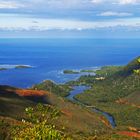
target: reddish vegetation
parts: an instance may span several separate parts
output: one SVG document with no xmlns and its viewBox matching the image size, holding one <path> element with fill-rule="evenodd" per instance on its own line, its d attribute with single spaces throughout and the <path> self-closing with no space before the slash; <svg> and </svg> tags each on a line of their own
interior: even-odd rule
<svg viewBox="0 0 140 140">
<path fill-rule="evenodd" d="M 123 131 L 117 133 L 120 135 L 122 135 L 131 137 L 140 138 L 140 134 L 135 132 Z"/>
<path fill-rule="evenodd" d="M 109 122 L 103 117 L 102 116 L 98 119 L 100 119 L 102 123 L 104 123 L 107 127 L 111 127 Z"/>
<path fill-rule="evenodd" d="M 128 102 L 124 99 L 120 99 L 116 101 L 116 103 L 125 104 Z"/>
<path fill-rule="evenodd" d="M 72 117 L 72 113 L 66 109 L 62 109 L 61 112 L 67 116 L 71 118 Z"/>
<path fill-rule="evenodd" d="M 139 128 L 131 127 L 131 126 L 127 128 L 131 131 L 133 131 L 140 132 L 140 129 Z"/>
<path fill-rule="evenodd" d="M 27 90 L 22 89 L 19 89 L 15 90 L 16 94 L 18 94 L 20 96 L 43 96 L 47 94 L 48 94 L 48 92 L 39 90 L 29 90 L 25 89 Z"/>
<path fill-rule="evenodd" d="M 133 103 L 128 103 L 130 102 L 124 99 L 120 99 L 116 101 L 116 103 L 123 104 L 130 105 L 134 107 L 140 108 L 140 106 L 137 105 Z"/>
</svg>

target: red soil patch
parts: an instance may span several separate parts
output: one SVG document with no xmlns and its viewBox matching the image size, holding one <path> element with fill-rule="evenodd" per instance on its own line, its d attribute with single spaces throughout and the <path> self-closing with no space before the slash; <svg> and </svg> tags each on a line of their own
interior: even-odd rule
<svg viewBox="0 0 140 140">
<path fill-rule="evenodd" d="M 129 126 L 128 129 L 131 131 L 140 132 L 140 128 L 137 128 Z"/>
<path fill-rule="evenodd" d="M 61 112 L 67 116 L 71 118 L 72 117 L 72 113 L 66 109 L 62 109 Z"/>
<path fill-rule="evenodd" d="M 109 122 L 103 117 L 102 116 L 98 118 L 102 121 L 100 122 L 104 123 L 107 127 L 111 127 Z"/>
<path fill-rule="evenodd" d="M 128 103 L 130 102 L 125 99 L 120 99 L 116 101 L 116 103 L 128 105 L 131 105 L 129 106 L 140 108 L 140 106 L 137 105 L 133 103 Z"/>
<path fill-rule="evenodd" d="M 122 135 L 131 137 L 140 138 L 140 134 L 139 134 L 135 132 L 123 131 L 117 133 L 120 135 Z"/>
<path fill-rule="evenodd" d="M 40 90 L 29 90 L 25 89 L 27 90 L 22 89 L 19 89 L 15 90 L 16 94 L 18 94 L 20 96 L 43 96 L 47 94 L 48 94 L 48 92 Z"/>
</svg>

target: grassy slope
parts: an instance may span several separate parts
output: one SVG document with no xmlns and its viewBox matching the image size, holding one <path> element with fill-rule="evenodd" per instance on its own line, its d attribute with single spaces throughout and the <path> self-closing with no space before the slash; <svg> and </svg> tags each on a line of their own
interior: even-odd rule
<svg viewBox="0 0 140 140">
<path fill-rule="evenodd" d="M 140 99 L 134 100 L 139 97 L 140 85 L 140 75 L 135 75 L 133 72 L 134 69 L 138 69 L 140 68 L 140 64 L 138 63 L 137 58 L 130 63 L 126 66 L 121 68 L 122 69 L 118 68 L 118 72 L 117 70 L 116 73 L 110 73 L 112 72 L 107 73 L 108 71 L 108 67 L 107 70 L 103 69 L 100 71 L 98 71 L 98 75 L 96 76 L 106 76 L 106 79 L 102 81 L 96 81 L 94 76 L 82 77 L 83 83 L 85 78 L 85 81 L 90 81 L 90 85 L 92 81 L 93 82 L 92 87 L 91 89 L 82 94 L 77 95 L 75 98 L 86 104 L 93 105 L 99 108 L 112 114 L 113 114 L 116 119 L 118 125 L 118 129 L 127 129 L 128 126 L 139 127 L 140 129 L 140 122 L 139 124 L 140 116 L 140 109 L 137 107 L 130 104 L 125 104 L 117 103 L 118 100 L 126 98 L 130 102 L 134 104 L 139 104 Z M 110 67 L 110 71 L 112 71 L 112 67 Z M 114 72 L 114 67 L 113 70 Z"/>
<path fill-rule="evenodd" d="M 12 117 L 16 117 L 17 118 L 23 115 L 24 109 L 28 106 L 32 106 L 34 103 L 33 102 L 26 99 L 25 98 L 18 95 L 14 92 L 15 88 L 10 87 L 6 86 L 0 86 L 0 115 Z"/>
<path fill-rule="evenodd" d="M 47 103 L 52 105 L 59 109 L 62 113 L 61 117 L 59 119 L 56 123 L 57 126 L 61 128 L 64 126 L 66 128 L 65 130 L 67 134 L 71 135 L 74 139 L 78 139 L 81 140 L 86 139 L 86 137 L 93 136 L 95 135 L 95 130 L 98 130 L 98 133 L 103 134 L 110 130 L 113 131 L 110 129 L 106 130 L 107 127 L 102 123 L 96 114 L 91 112 L 86 109 L 75 104 L 65 99 L 54 94 L 48 94 L 48 93 L 44 96 L 43 101 L 43 103 L 45 98 L 46 103 Z M 39 95 L 41 91 L 36 90 L 26 90 L 18 89 L 6 86 L 0 86 L 0 136 L 1 138 L 7 135 L 12 127 L 15 125 L 20 124 L 22 119 L 26 117 L 24 113 L 25 108 L 31 106 L 35 106 L 36 102 L 39 97 L 36 94 L 34 98 L 28 98 L 27 95 L 23 97 L 18 95 L 23 95 L 28 94 L 29 96 L 29 91 L 30 91 L 33 97 L 32 93 L 37 93 L 38 91 Z M 35 99 L 35 103 L 34 101 L 33 99 Z"/>
<path fill-rule="evenodd" d="M 140 107 L 140 90 L 136 91 L 135 91 L 131 94 L 125 98 L 123 99 L 125 100 L 129 103 L 131 104 L 135 104 L 135 105 Z"/>
<path fill-rule="evenodd" d="M 70 86 L 64 85 L 59 85 L 53 82 L 54 81 L 47 80 L 45 81 L 42 82 L 42 83 L 34 85 L 32 88 L 33 89 L 41 90 L 45 90 L 53 93 L 59 96 L 65 97 L 69 95 L 69 93 L 72 88 Z"/>
</svg>

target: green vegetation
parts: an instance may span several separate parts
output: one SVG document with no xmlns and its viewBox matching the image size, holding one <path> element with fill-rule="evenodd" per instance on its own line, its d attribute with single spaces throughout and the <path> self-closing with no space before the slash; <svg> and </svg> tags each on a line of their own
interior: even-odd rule
<svg viewBox="0 0 140 140">
<path fill-rule="evenodd" d="M 134 69 L 134 73 L 136 74 L 140 74 L 140 68 L 136 69 Z M 137 61 L 140 65 L 140 58 L 138 58 Z"/>
<path fill-rule="evenodd" d="M 0 120 L 0 138 L 1 140 L 5 140 L 7 136 L 7 135 L 6 131 L 9 129 L 7 129 L 9 126 L 9 124 L 3 120 Z"/>
<path fill-rule="evenodd" d="M 105 135 L 109 130 L 111 134 L 112 132 L 111 128 L 106 130 L 106 126 L 98 119 L 98 114 L 94 113 L 89 110 L 78 105 L 74 104 L 66 99 L 56 95 L 57 94 L 49 94 L 49 93 L 43 98 L 45 99 L 47 104 L 43 104 L 43 108 L 47 108 L 45 109 L 46 111 L 48 107 L 51 109 L 45 117 L 48 117 L 50 111 L 51 114 L 53 112 L 51 108 L 50 107 L 51 107 L 57 111 L 59 110 L 60 116 L 52 121 L 48 121 L 48 125 L 55 125 L 54 129 L 61 133 L 62 136 L 66 135 L 69 136 L 75 140 L 83 140 L 89 137 L 94 138 L 95 136 L 95 132 L 97 129 L 97 135 L 100 136 L 100 134 Z M 45 130 L 46 134 L 48 132 L 44 126 L 40 126 L 36 124 L 35 118 L 42 118 L 41 120 L 45 120 L 44 119 L 41 114 L 39 110 L 38 112 L 36 106 L 36 101 L 37 103 L 39 97 L 37 95 L 33 98 L 29 98 L 21 96 L 19 96 L 14 92 L 18 89 L 12 87 L 6 86 L 0 86 L 0 123 L 0 136 L 1 140 L 7 140 L 11 139 L 11 136 L 16 137 L 16 133 L 18 137 L 19 137 L 24 135 L 26 130 L 29 130 L 29 132 L 34 132 L 38 130 L 38 128 L 41 129 Z M 27 112 L 28 112 L 32 111 L 31 120 Z M 26 113 L 24 112 L 26 107 L 27 108 L 28 108 Z M 38 133 L 42 133 L 39 130 Z M 13 132 L 12 134 L 9 132 Z M 39 91 L 35 90 L 36 92 Z M 32 110 L 33 107 L 33 112 Z M 27 127 L 28 124 L 28 129 Z"/>
<path fill-rule="evenodd" d="M 91 70 L 93 69 L 89 70 L 82 70 L 78 71 L 72 70 L 64 70 L 63 73 L 66 74 L 74 74 L 87 73 L 95 73 L 96 70 Z"/>
<path fill-rule="evenodd" d="M 43 106 L 42 104 L 38 104 L 35 108 L 29 107 L 25 109 L 27 116 L 27 120 L 22 119 L 23 124 L 19 126 L 15 127 L 15 129 L 13 129 L 12 135 L 12 139 L 16 140 L 20 139 L 27 140 L 62 140 L 69 140 L 71 139 L 67 137 L 63 131 L 58 130 L 54 124 L 54 120 L 57 119 L 60 114 L 60 113 L 56 108 L 49 106 Z"/>
<path fill-rule="evenodd" d="M 104 77 L 109 76 L 110 76 L 123 69 L 123 66 L 106 66 L 102 67 L 100 70 L 96 70 L 95 72 L 97 77 L 98 76 L 106 76 Z"/>
<path fill-rule="evenodd" d="M 70 81 L 65 84 L 70 85 L 72 85 L 70 86 L 75 85 L 82 85 L 93 86 L 93 84 L 99 80 L 99 81 L 102 80 L 103 80 L 107 77 L 113 76 L 112 75 L 117 73 L 119 71 L 123 69 L 123 66 L 105 66 L 100 69 L 95 71 L 94 69 L 94 73 L 97 75 L 92 75 L 88 74 L 90 75 L 85 75 L 81 76 L 78 80 L 74 81 Z"/>
<path fill-rule="evenodd" d="M 136 74 L 140 74 L 140 69 L 136 70 L 134 70 L 135 75 Z"/>
<path fill-rule="evenodd" d="M 140 68 L 140 61 L 139 63 L 140 58 L 138 57 L 132 61 L 127 65 L 126 65 L 122 71 L 121 70 L 121 75 L 124 76 L 128 76 L 134 73 L 134 70 L 139 70 Z"/>
<path fill-rule="evenodd" d="M 88 75 L 85 75 L 81 76 L 78 80 L 72 81 L 67 82 L 66 84 L 72 86 L 79 85 L 77 86 L 82 85 L 92 86 L 96 79 L 95 80 L 95 76 Z"/>
<path fill-rule="evenodd" d="M 7 70 L 7 68 L 0 68 L 0 71 Z"/>
<path fill-rule="evenodd" d="M 79 71 L 69 70 L 64 70 L 63 73 L 66 74 L 79 74 L 80 72 Z"/>
<path fill-rule="evenodd" d="M 64 84 L 65 85 L 60 84 L 62 85 L 59 84 L 59 85 L 53 82 L 54 81 L 47 80 L 45 81 L 42 82 L 42 83 L 34 85 L 32 89 L 41 90 L 45 90 L 51 92 L 49 93 L 53 93 L 60 96 L 65 97 L 69 95 L 69 93 L 72 89 L 72 87 Z"/>
<path fill-rule="evenodd" d="M 134 73 L 134 70 L 140 70 L 140 65 L 138 57 L 126 66 L 122 67 L 114 66 L 108 67 L 104 67 L 96 72 L 98 74 L 95 76 L 82 76 L 78 81 L 74 81 L 73 84 L 79 84 L 81 83 L 87 85 L 91 85 L 91 89 L 88 90 L 81 94 L 75 96 L 76 99 L 85 104 L 91 105 L 101 109 L 112 114 L 115 118 L 117 122 L 117 125 L 122 126 L 126 128 L 129 126 L 137 127 L 140 128 L 139 118 L 140 114 L 138 104 L 139 106 L 138 101 L 140 103 L 139 99 L 135 100 L 138 96 L 139 98 L 140 84 L 140 75 Z M 106 78 L 103 80 L 96 80 L 97 76 L 98 78 L 99 76 L 103 76 Z"/>
<path fill-rule="evenodd" d="M 81 73 L 86 72 L 91 73 L 95 73 L 96 70 L 91 70 L 93 69 L 89 70 L 82 70 L 80 71 Z"/>
<path fill-rule="evenodd" d="M 96 71 L 96 75 L 87 75 L 81 76 L 78 80 L 69 82 L 65 84 L 57 84 L 53 82 L 48 80 L 36 85 L 31 88 L 34 90 L 28 90 L 33 94 L 24 94 L 29 96 L 29 97 L 17 94 L 21 90 L 20 94 L 26 91 L 26 90 L 19 89 L 7 86 L 0 86 L 0 139 L 5 140 L 13 139 L 14 140 L 31 140 L 29 139 L 38 140 L 67 140 L 72 139 L 77 140 L 132 140 L 132 139 L 136 140 L 138 138 L 131 137 L 126 135 L 124 136 L 119 133 L 127 132 L 136 132 L 139 136 L 140 122 L 139 124 L 140 116 L 140 76 L 139 72 L 140 68 L 140 56 L 125 66 L 107 66 L 100 69 Z M 108 123 L 104 117 L 88 108 L 72 102 L 63 97 L 67 96 L 72 89 L 73 85 L 87 85 L 91 87 L 83 93 L 75 96 L 76 99 L 83 103 L 87 105 L 95 106 L 100 109 L 113 115 L 116 121 L 117 127 L 113 129 L 107 125 Z M 39 100 L 42 96 L 45 101 Z M 34 97 L 33 93 L 38 93 Z M 45 104 L 36 104 L 39 102 L 43 103 Z M 44 93 L 43 95 L 39 93 Z"/>
<path fill-rule="evenodd" d="M 18 65 L 13 68 L 18 69 L 22 69 L 31 68 L 31 66 L 25 65 Z M 0 71 L 8 70 L 12 68 L 6 68 L 2 67 L 4 68 L 0 68 Z"/>
<path fill-rule="evenodd" d="M 20 69 L 31 68 L 31 66 L 25 65 L 18 65 L 14 67 L 16 68 L 14 69 Z"/>
</svg>

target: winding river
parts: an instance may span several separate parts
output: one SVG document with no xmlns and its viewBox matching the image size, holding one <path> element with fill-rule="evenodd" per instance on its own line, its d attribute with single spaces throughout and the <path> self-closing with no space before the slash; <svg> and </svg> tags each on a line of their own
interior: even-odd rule
<svg viewBox="0 0 140 140">
<path fill-rule="evenodd" d="M 69 96 L 67 96 L 67 100 L 68 99 L 72 101 L 82 105 L 86 106 L 88 105 L 85 105 L 74 98 L 75 95 L 80 94 L 86 90 L 87 90 L 91 87 L 83 86 L 74 86 L 72 91 L 71 91 Z M 93 111 L 97 113 L 102 114 L 109 122 L 112 127 L 113 128 L 117 127 L 116 126 L 115 118 L 109 113 L 103 111 L 97 108 L 93 107 L 92 106 L 92 111 Z"/>
</svg>

